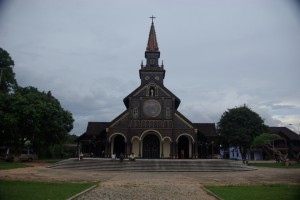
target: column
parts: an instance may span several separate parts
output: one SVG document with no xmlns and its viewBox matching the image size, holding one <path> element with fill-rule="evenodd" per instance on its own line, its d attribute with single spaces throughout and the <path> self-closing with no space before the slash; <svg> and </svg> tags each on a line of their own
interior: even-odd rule
<svg viewBox="0 0 300 200">
<path fill-rule="evenodd" d="M 192 158 L 195 158 L 195 142 L 192 142 Z"/>
<path fill-rule="evenodd" d="M 139 140 L 139 155 L 138 155 L 140 159 L 141 157 L 141 140 Z"/>
<path fill-rule="evenodd" d="M 174 156 L 177 160 L 178 156 L 178 142 L 173 143 L 175 144 L 175 152 Z"/>
<path fill-rule="evenodd" d="M 161 146 L 162 152 L 161 150 L 162 154 L 161 152 L 161 158 L 164 158 L 164 148 L 163 141 L 161 142 Z"/>
<path fill-rule="evenodd" d="M 194 146 L 195 144 L 195 158 L 198 158 L 198 152 L 199 154 L 198 149 L 198 142 L 195 142 Z"/>
</svg>

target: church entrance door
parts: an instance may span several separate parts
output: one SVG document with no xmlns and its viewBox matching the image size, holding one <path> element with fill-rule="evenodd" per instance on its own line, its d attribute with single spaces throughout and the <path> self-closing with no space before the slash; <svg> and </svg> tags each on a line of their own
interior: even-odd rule
<svg viewBox="0 0 300 200">
<path fill-rule="evenodd" d="M 160 158 L 160 143 L 159 139 L 156 135 L 152 134 L 150 134 L 146 136 L 145 137 L 143 140 L 143 158 L 151 159 Z"/>
<path fill-rule="evenodd" d="M 189 141 L 187 137 L 185 136 L 181 136 L 178 141 L 178 157 L 183 159 L 185 158 L 189 158 Z"/>
<path fill-rule="evenodd" d="M 115 153 L 118 158 L 119 158 L 119 157 L 122 152 L 123 156 L 126 152 L 125 151 L 125 143 L 124 139 L 125 140 L 123 136 L 121 135 L 117 135 L 114 139 L 113 153 Z"/>
</svg>

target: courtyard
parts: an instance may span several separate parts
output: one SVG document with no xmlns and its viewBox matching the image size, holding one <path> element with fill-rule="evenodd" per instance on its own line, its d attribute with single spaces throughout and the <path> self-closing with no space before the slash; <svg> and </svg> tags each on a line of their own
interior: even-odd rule
<svg viewBox="0 0 300 200">
<path fill-rule="evenodd" d="M 280 169 L 259 167 L 257 170 L 249 171 L 217 172 L 128 172 L 124 171 L 116 172 L 90 171 L 78 170 L 54 169 L 48 168 L 48 163 L 30 163 L 31 167 L 6 170 L 1 170 L 0 177 L 1 180 L 21 180 L 32 181 L 55 182 L 94 182 L 98 186 L 75 199 L 205 199 L 218 199 L 203 189 L 204 186 L 225 185 L 252 185 L 275 184 L 285 184 L 300 185 L 300 169 Z"/>
</svg>

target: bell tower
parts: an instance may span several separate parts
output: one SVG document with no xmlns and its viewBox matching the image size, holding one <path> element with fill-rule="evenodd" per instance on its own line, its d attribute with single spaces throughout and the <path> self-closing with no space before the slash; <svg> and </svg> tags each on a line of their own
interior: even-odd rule
<svg viewBox="0 0 300 200">
<path fill-rule="evenodd" d="M 139 70 L 140 74 L 141 84 L 144 84 L 151 80 L 155 80 L 163 84 L 163 80 L 165 75 L 165 72 L 163 62 L 159 65 L 160 52 L 158 46 L 158 44 L 156 36 L 155 28 L 153 20 L 155 17 L 154 16 L 150 17 L 152 21 L 150 29 L 148 41 L 145 53 L 146 62 L 145 66 L 142 61 L 141 65 L 141 69 Z"/>
</svg>

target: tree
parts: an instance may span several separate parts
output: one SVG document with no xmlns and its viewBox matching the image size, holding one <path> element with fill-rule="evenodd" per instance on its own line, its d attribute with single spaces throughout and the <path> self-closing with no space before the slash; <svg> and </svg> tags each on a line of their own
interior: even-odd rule
<svg viewBox="0 0 300 200">
<path fill-rule="evenodd" d="M 0 140 L 0 145 L 4 145 L 8 142 L 7 141 L 11 139 L 11 135 L 9 135 L 9 133 L 5 131 L 5 126 L 8 126 L 5 124 L 5 120 L 4 118 L 7 112 L 11 93 L 16 86 L 17 88 L 17 82 L 15 78 L 15 73 L 14 75 L 12 67 L 14 64 L 14 62 L 10 56 L 8 52 L 1 48 L 0 49 Z"/>
<path fill-rule="evenodd" d="M 61 145 L 68 139 L 68 132 L 72 131 L 74 121 L 70 112 L 63 109 L 57 99 L 50 92 L 41 92 L 33 87 L 27 87 L 23 88 L 18 86 L 12 67 L 14 63 L 8 52 L 0 48 L 0 119 L 0 145 L 3 146 L 14 147 L 15 151 L 20 151 L 24 146 L 25 143 L 30 143 L 36 151 L 49 150 L 49 147 L 57 145 Z"/>
<path fill-rule="evenodd" d="M 229 145 L 233 145 L 240 148 L 240 151 L 242 155 L 243 160 L 247 159 L 246 158 L 247 150 L 249 149 L 251 144 L 255 137 L 259 135 L 265 131 L 266 127 L 263 120 L 260 116 L 245 105 L 230 109 L 229 109 L 223 113 L 220 120 L 217 125 L 220 136 L 226 141 L 223 141 Z"/>
<path fill-rule="evenodd" d="M 254 148 L 261 148 L 268 152 L 273 152 L 271 153 L 275 155 L 276 162 L 280 162 L 287 166 L 291 164 L 288 158 L 288 154 L 285 155 L 280 152 L 273 149 L 273 145 L 272 144 L 275 139 L 279 139 L 280 137 L 279 135 L 275 134 L 268 133 L 264 133 L 256 137 L 255 138 L 252 143 L 251 147 Z"/>
<path fill-rule="evenodd" d="M 268 150 L 272 150 L 273 149 L 272 144 L 273 140 L 279 138 L 280 138 L 280 136 L 276 134 L 267 133 L 263 133 L 260 135 L 255 137 L 251 145 L 251 147 L 256 148 L 263 148 Z"/>
<path fill-rule="evenodd" d="M 1 48 L 0 49 L 0 93 L 6 93 L 6 94 L 12 90 L 17 86 L 17 82 L 15 78 L 15 75 L 13 71 L 12 66 L 14 66 L 14 62 L 10 56 L 8 52 Z"/>
<path fill-rule="evenodd" d="M 57 99 L 52 96 L 51 92 L 46 93 L 44 92 L 39 92 L 35 87 L 28 87 L 24 88 L 18 87 L 12 95 L 11 94 L 6 104 L 6 108 L 4 118 L 4 133 L 3 135 L 10 146 L 14 146 L 17 149 L 21 149 L 26 142 L 30 142 L 34 149 L 38 151 L 44 150 L 48 147 L 55 144 L 62 144 L 67 139 L 68 133 L 72 130 L 74 121 L 70 112 L 63 109 Z"/>
</svg>

